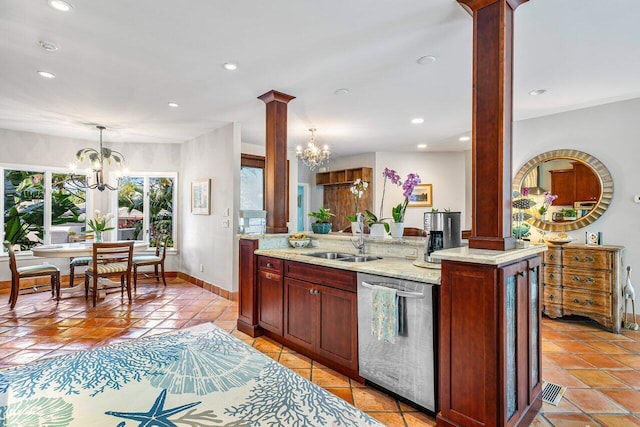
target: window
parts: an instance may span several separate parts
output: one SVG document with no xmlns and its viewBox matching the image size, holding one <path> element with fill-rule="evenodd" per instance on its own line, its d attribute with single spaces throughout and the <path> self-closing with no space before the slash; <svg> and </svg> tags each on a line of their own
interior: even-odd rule
<svg viewBox="0 0 640 427">
<path fill-rule="evenodd" d="M 175 232 L 174 225 L 175 213 L 173 208 L 175 200 L 176 174 L 135 174 L 137 175 L 120 178 L 119 182 L 117 212 L 118 220 L 117 239 L 122 240 L 140 240 L 147 241 L 153 244 L 158 236 L 170 236 L 170 246 L 175 239 Z"/>
<path fill-rule="evenodd" d="M 240 176 L 241 180 L 240 189 L 240 210 L 264 210 L 264 174 L 265 162 L 264 157 L 242 154 L 241 159 L 241 171 Z"/>
<path fill-rule="evenodd" d="M 66 183 L 68 174 L 46 170 L 37 170 L 29 168 L 0 168 L 1 174 L 3 194 L 2 201 L 2 229 L 4 233 L 4 239 L 10 242 L 21 250 L 27 250 L 38 244 L 67 242 L 70 235 L 80 233 L 85 230 L 85 219 L 81 216 L 86 210 L 86 194 L 84 190 L 78 190 Z"/>
</svg>

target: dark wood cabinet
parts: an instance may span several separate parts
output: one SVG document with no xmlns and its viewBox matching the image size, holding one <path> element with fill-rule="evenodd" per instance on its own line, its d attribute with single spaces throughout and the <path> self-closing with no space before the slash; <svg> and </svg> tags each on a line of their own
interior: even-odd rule
<svg viewBox="0 0 640 427">
<path fill-rule="evenodd" d="M 316 173 L 316 185 L 320 185 L 324 186 L 323 193 L 323 206 L 335 213 L 343 213 L 343 215 L 338 215 L 332 219 L 332 231 L 339 231 L 351 225 L 345 215 L 355 215 L 355 208 L 353 195 L 350 191 L 351 184 L 357 179 L 368 182 L 370 186 L 372 185 L 372 168 L 363 167 L 356 168 Z M 371 187 L 364 194 L 359 201 L 359 211 L 372 210 L 373 202 L 373 192 Z"/>
<path fill-rule="evenodd" d="M 355 273 L 346 271 L 288 261 L 285 265 L 285 286 L 284 337 L 322 357 L 352 371 L 357 372 L 357 316 L 356 279 Z"/>
<path fill-rule="evenodd" d="M 283 335 L 283 310 L 284 288 L 282 272 L 283 270 L 281 260 L 269 257 L 258 257 L 258 273 L 257 278 L 258 300 L 258 325 L 265 329 L 280 335 Z"/>
<path fill-rule="evenodd" d="M 566 169 L 568 170 L 556 170 L 550 171 L 551 177 L 551 193 L 557 195 L 558 197 L 552 204 L 559 206 L 569 205 L 573 207 L 574 198 L 574 175 L 573 170 Z"/>
<path fill-rule="evenodd" d="M 575 162 L 573 166 L 575 177 L 575 202 L 584 201 L 598 201 L 601 193 L 601 187 L 599 178 L 595 172 L 587 165 L 577 162 Z"/>
<path fill-rule="evenodd" d="M 505 426 L 528 425 L 541 405 L 541 363 L 540 302 L 541 298 L 540 281 L 540 257 L 535 256 L 506 265 L 497 266 L 446 261 L 442 263 L 440 361 L 440 411 L 437 421 L 437 426 L 483 425 L 488 426 Z"/>
<path fill-rule="evenodd" d="M 552 203 L 559 206 L 569 206 L 573 207 L 575 202 L 595 201 L 599 200 L 601 192 L 600 180 L 598 176 L 588 165 L 578 162 L 572 162 L 572 169 L 551 170 L 551 192 L 559 197 Z"/>
</svg>

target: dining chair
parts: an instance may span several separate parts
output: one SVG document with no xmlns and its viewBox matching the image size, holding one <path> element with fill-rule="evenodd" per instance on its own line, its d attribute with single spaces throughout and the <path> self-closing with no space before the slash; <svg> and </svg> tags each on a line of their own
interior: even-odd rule
<svg viewBox="0 0 640 427">
<path fill-rule="evenodd" d="M 405 227 L 403 232 L 403 236 L 412 236 L 423 237 L 427 237 L 428 233 L 424 230 L 420 228 L 409 227 Z"/>
<path fill-rule="evenodd" d="M 133 269 L 134 291 L 137 290 L 137 286 L 138 268 L 140 267 L 153 266 L 156 280 L 158 283 L 160 279 L 158 270 L 159 268 L 164 286 L 167 286 L 165 275 L 165 270 L 164 263 L 165 261 L 168 242 L 170 236 L 166 236 L 164 237 L 160 236 L 156 239 L 155 246 L 155 255 L 142 255 L 134 257 L 132 261 L 133 263 Z"/>
<path fill-rule="evenodd" d="M 89 289 L 89 281 L 92 280 L 93 302 L 94 308 L 97 304 L 98 284 L 100 278 L 119 276 L 120 280 L 121 296 L 124 299 L 124 290 L 126 286 L 129 303 L 132 301 L 131 290 L 131 274 L 133 249 L 134 241 L 127 241 L 124 242 L 94 243 L 92 260 L 88 268 L 85 272 L 85 299 L 88 299 Z"/>
<path fill-rule="evenodd" d="M 88 256 L 83 256 L 79 257 L 74 257 L 70 258 L 69 271 L 69 287 L 75 286 L 75 268 L 78 267 L 88 266 L 92 261 L 92 257 Z M 93 237 L 93 235 L 80 234 L 82 235 L 70 235 L 69 238 L 70 243 L 84 242 L 88 239 Z"/>
<path fill-rule="evenodd" d="M 42 264 L 17 267 L 15 253 L 10 242 L 4 240 L 3 245 L 7 248 L 9 257 L 9 265 L 11 272 L 11 285 L 9 303 L 11 310 L 15 307 L 18 297 L 20 289 L 20 279 L 27 278 L 32 278 L 46 276 L 50 277 L 52 297 L 55 296 L 57 300 L 60 300 L 60 271 L 58 267 L 48 264 Z M 35 285 L 30 286 L 35 289 Z M 28 289 L 26 287 L 22 289 Z"/>
</svg>

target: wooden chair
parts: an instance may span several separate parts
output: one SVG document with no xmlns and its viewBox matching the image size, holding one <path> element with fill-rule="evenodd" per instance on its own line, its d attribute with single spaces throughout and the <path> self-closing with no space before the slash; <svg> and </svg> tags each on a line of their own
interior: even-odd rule
<svg viewBox="0 0 640 427">
<path fill-rule="evenodd" d="M 403 236 L 408 236 L 427 237 L 428 233 L 424 230 L 419 228 L 409 227 L 405 227 L 403 232 Z"/>
<path fill-rule="evenodd" d="M 164 265 L 169 236 L 164 237 L 159 236 L 155 243 L 155 255 L 143 255 L 134 257 L 132 261 L 133 263 L 133 268 L 134 290 L 137 290 L 138 267 L 153 266 L 156 280 L 158 283 L 160 280 L 158 268 L 160 268 L 160 272 L 165 287 L 167 285 L 165 275 L 165 269 Z M 163 251 L 160 252 L 161 246 Z"/>
<path fill-rule="evenodd" d="M 21 267 L 17 267 L 15 255 L 13 248 L 10 242 L 4 240 L 3 245 L 7 248 L 9 257 L 9 265 L 11 272 L 11 285 L 9 303 L 11 310 L 15 307 L 18 297 L 20 289 L 20 279 L 25 278 L 30 278 L 46 276 L 50 277 L 51 288 L 52 296 L 55 296 L 57 300 L 60 300 L 60 271 L 57 266 L 46 264 L 33 265 Z M 34 290 L 37 286 L 32 286 Z"/>
<path fill-rule="evenodd" d="M 124 289 L 126 285 L 129 304 L 132 300 L 131 291 L 131 274 L 133 249 L 134 241 L 128 241 L 125 242 L 94 243 L 92 261 L 85 273 L 85 299 L 88 299 L 89 287 L 89 281 L 92 280 L 93 300 L 93 306 L 95 307 L 97 302 L 98 286 L 98 279 L 115 276 L 120 276 L 121 297 L 124 298 Z"/>
</svg>

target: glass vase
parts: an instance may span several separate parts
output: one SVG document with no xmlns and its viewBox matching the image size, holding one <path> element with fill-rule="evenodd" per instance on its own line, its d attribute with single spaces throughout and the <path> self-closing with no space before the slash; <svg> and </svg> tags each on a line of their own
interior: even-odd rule
<svg viewBox="0 0 640 427">
<path fill-rule="evenodd" d="M 94 231 L 94 242 L 97 243 L 101 243 L 103 242 L 103 238 L 102 231 Z"/>
</svg>

